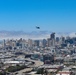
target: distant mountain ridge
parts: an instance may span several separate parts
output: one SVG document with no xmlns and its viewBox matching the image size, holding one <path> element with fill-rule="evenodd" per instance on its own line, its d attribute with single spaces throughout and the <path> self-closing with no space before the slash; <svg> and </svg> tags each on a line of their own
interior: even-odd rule
<svg viewBox="0 0 76 75">
<path fill-rule="evenodd" d="M 18 31 L 8 31 L 2 30 L 4 31 L 0 31 L 0 39 L 17 39 L 21 38 L 26 39 L 44 39 L 45 37 L 45 39 L 50 37 L 50 33 L 51 35 L 52 31 L 34 31 L 30 32 Z M 76 37 L 76 33 L 75 32 L 69 33 L 71 32 L 61 33 L 63 32 L 60 32 L 56 33 L 56 36 L 61 37 L 59 36 L 64 36 L 64 37 L 68 36 L 72 37 Z"/>
</svg>

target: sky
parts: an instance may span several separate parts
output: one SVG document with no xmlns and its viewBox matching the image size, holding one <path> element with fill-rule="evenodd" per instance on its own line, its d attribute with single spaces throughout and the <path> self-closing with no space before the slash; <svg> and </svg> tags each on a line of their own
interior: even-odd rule
<svg viewBox="0 0 76 75">
<path fill-rule="evenodd" d="M 31 31 L 29 32 L 33 31 L 47 31 L 62 32 L 76 32 L 76 0 L 0 0 L 0 32 L 1 30 L 14 31 L 23 31 L 27 32 Z M 37 30 L 36 27 L 37 26 L 41 27 L 40 28 L 40 30 Z"/>
</svg>

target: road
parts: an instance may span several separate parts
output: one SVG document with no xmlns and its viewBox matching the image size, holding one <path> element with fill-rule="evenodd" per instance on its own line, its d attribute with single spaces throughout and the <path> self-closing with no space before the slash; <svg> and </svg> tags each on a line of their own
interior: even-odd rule
<svg viewBox="0 0 76 75">
<path fill-rule="evenodd" d="M 38 60 L 35 60 L 27 59 L 25 60 L 31 61 L 36 63 L 33 65 L 29 65 L 30 68 L 28 68 L 18 71 L 18 74 L 14 74 L 17 75 L 23 75 L 23 73 L 32 71 L 33 68 L 38 67 L 44 64 L 42 63 L 44 62 L 42 62 Z"/>
</svg>

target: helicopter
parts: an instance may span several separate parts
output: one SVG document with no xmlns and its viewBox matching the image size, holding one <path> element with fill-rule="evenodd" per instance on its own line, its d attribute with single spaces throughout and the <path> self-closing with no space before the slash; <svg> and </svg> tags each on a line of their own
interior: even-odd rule
<svg viewBox="0 0 76 75">
<path fill-rule="evenodd" d="M 40 27 L 36 26 L 36 29 L 40 29 Z"/>
</svg>

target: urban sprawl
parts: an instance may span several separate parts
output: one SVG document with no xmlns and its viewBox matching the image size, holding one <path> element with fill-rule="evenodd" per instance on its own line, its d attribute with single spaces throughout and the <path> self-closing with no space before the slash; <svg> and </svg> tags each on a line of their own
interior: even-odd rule
<svg viewBox="0 0 76 75">
<path fill-rule="evenodd" d="M 65 36 L 57 37 L 56 38 L 55 33 L 51 33 L 49 37 L 50 38 L 40 40 L 36 40 L 28 39 L 28 40 L 20 38 L 20 39 L 15 40 L 13 39 L 9 40 L 9 39 L 0 41 L 0 75 L 76 75 L 76 37 L 68 37 L 70 36 L 64 37 Z"/>
</svg>

